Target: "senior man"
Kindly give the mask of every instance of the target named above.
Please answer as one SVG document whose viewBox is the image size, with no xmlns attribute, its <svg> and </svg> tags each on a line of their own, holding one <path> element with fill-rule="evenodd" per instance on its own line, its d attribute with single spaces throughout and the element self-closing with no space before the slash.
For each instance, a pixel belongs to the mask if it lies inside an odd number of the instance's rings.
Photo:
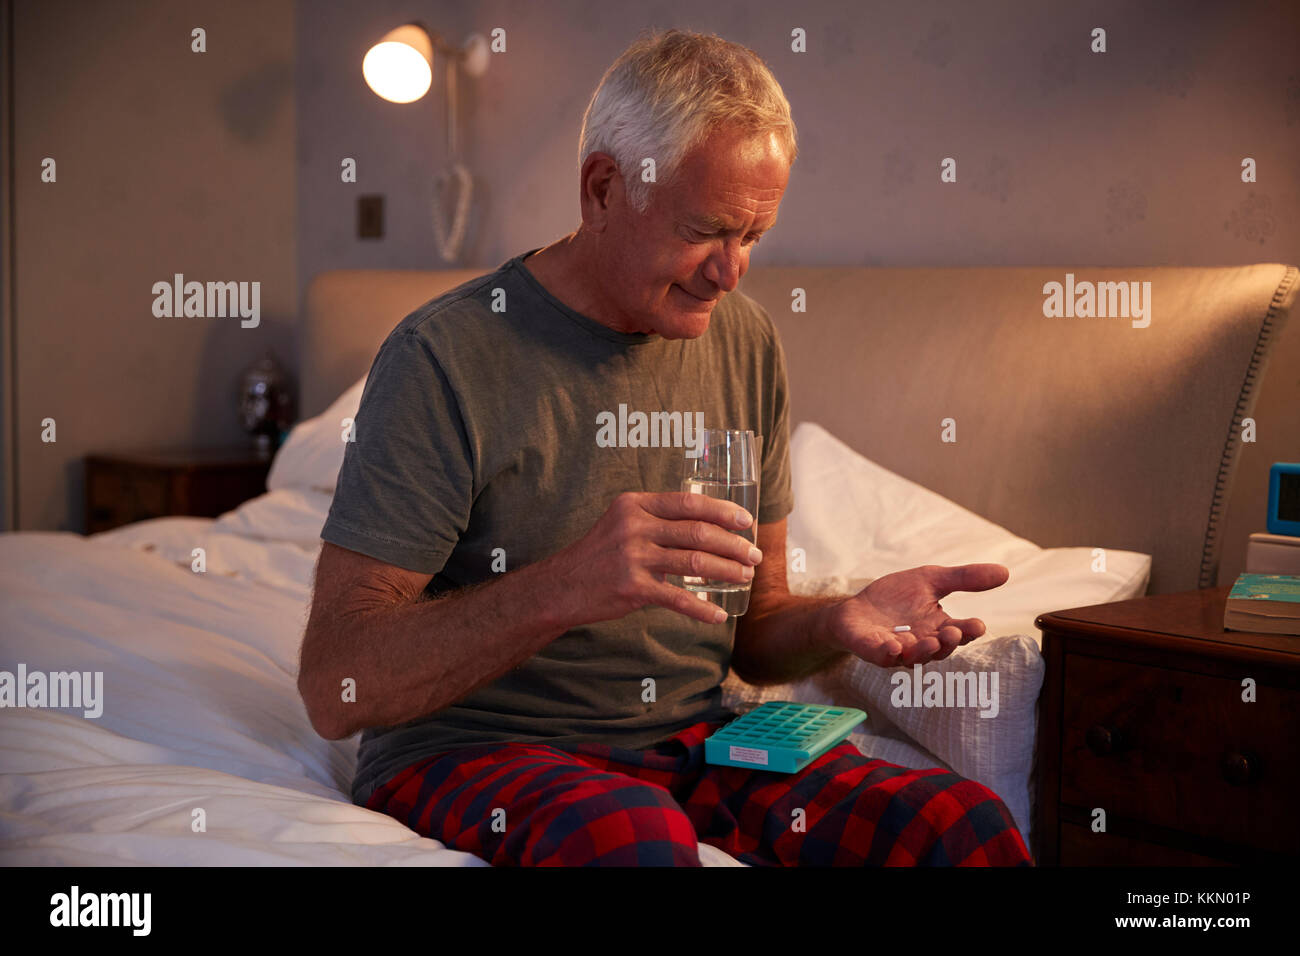
<svg viewBox="0 0 1300 956">
<path fill-rule="evenodd" d="M 769 315 L 735 289 L 758 238 L 775 223 L 797 147 L 788 102 L 757 55 L 717 37 L 671 31 L 642 36 L 608 69 L 587 110 L 580 142 L 580 226 L 575 232 L 438 297 L 404 319 L 386 339 L 371 367 L 326 523 L 298 685 L 316 731 L 335 740 L 363 730 L 352 798 L 448 845 L 499 865 L 699 865 L 698 840 L 754 865 L 1030 864 L 1025 844 L 1003 802 L 984 786 L 940 770 L 909 770 L 864 756 L 846 740 L 794 775 L 704 764 L 703 740 L 735 715 L 721 707 L 721 684 L 729 669 L 757 684 L 796 680 L 853 654 L 884 667 L 941 659 L 985 631 L 979 619 L 953 620 L 938 605 L 950 591 L 996 588 L 1009 576 L 1002 565 L 926 566 L 884 576 L 853 597 L 803 598 L 788 593 L 785 562 L 786 517 L 792 509 L 785 358 Z M 705 426 L 746 428 L 764 436 L 758 514 L 704 495 L 678 493 L 684 448 L 598 443 L 596 421 L 622 404 L 632 411 L 703 413 Z M 752 583 L 749 611 L 737 619 L 665 579 L 674 573 Z M 756 522 L 757 549 L 734 532 Z"/>
</svg>

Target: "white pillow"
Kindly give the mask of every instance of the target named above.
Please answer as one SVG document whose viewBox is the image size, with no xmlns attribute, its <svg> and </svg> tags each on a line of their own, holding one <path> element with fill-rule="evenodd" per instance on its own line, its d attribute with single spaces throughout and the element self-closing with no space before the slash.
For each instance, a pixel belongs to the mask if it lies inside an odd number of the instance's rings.
<svg viewBox="0 0 1300 956">
<path fill-rule="evenodd" d="M 314 552 L 321 547 L 320 533 L 327 518 L 333 495 L 312 489 L 295 489 L 274 490 L 246 501 L 234 510 L 224 513 L 213 523 L 212 531 L 265 541 L 290 543 Z"/>
<path fill-rule="evenodd" d="M 1022 634 L 982 638 L 955 651 L 948 659 L 922 665 L 921 674 L 967 672 L 988 682 L 995 705 L 982 717 L 979 706 L 895 706 L 895 699 L 909 690 L 916 677 L 915 667 L 882 668 L 852 659 L 839 672 L 842 690 L 837 696 L 843 704 L 860 707 L 868 713 L 874 731 L 890 737 L 892 727 L 939 758 L 956 773 L 987 786 L 1004 801 L 1026 840 L 1031 839 L 1032 811 L 1030 776 L 1035 753 L 1037 701 L 1046 668 L 1036 639 Z M 895 674 L 905 674 L 909 683 L 901 685 L 893 681 Z"/>
<path fill-rule="evenodd" d="M 344 455 L 343 421 L 348 418 L 355 419 L 366 380 L 365 376 L 342 394 L 324 413 L 297 424 L 275 456 L 267 480 L 267 490 L 291 489 L 313 490 L 333 495 Z"/>
<path fill-rule="evenodd" d="M 843 666 L 796 684 L 761 688 L 732 684 L 733 698 L 805 699 L 794 695 L 814 689 L 842 705 L 859 707 L 870 715 L 870 733 L 913 741 L 958 773 L 989 787 L 1004 800 L 1025 837 L 1030 839 L 1031 807 L 1029 784 L 1036 734 L 1036 704 L 1044 675 L 1040 634 L 1032 622 L 1039 614 L 1054 610 L 1127 599 L 1145 593 L 1151 567 L 1151 555 L 1109 549 L 1104 552 L 1105 570 L 1095 570 L 1092 547 L 1045 549 L 866 459 L 815 423 L 799 423 L 791 436 L 791 465 L 796 504 L 789 518 L 787 558 L 793 563 L 796 548 L 803 548 L 807 571 L 788 573 L 792 594 L 856 593 L 881 575 L 927 564 L 1003 563 L 1011 571 L 1008 583 L 987 592 L 953 592 L 940 603 L 953 618 L 978 617 L 986 623 L 986 636 L 956 651 L 948 660 L 925 665 L 922 673 L 962 671 L 998 673 L 998 716 L 981 718 L 978 707 L 894 707 L 892 675 L 911 668 L 884 669 L 851 657 Z"/>
</svg>

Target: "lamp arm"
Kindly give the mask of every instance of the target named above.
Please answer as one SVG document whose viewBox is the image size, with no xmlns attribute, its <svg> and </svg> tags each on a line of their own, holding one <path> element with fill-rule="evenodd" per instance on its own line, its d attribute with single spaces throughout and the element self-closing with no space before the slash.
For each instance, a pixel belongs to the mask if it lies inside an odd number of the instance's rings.
<svg viewBox="0 0 1300 956">
<path fill-rule="evenodd" d="M 465 49 L 450 44 L 435 30 L 424 21 L 414 20 L 414 24 L 422 28 L 429 36 L 435 52 L 457 61 L 464 60 L 467 54 Z"/>
<path fill-rule="evenodd" d="M 457 87 L 456 82 L 457 64 L 465 60 L 469 50 L 448 44 L 440 33 L 431 27 L 427 22 L 416 20 L 411 22 L 425 31 L 436 54 L 441 54 L 446 60 L 446 82 L 445 87 L 446 103 L 447 145 L 449 158 L 454 161 L 457 154 Z"/>
<path fill-rule="evenodd" d="M 447 124 L 448 157 L 454 162 L 457 156 L 457 123 L 458 119 L 457 102 L 457 75 L 458 69 L 455 62 L 448 60 L 446 68 Z"/>
</svg>

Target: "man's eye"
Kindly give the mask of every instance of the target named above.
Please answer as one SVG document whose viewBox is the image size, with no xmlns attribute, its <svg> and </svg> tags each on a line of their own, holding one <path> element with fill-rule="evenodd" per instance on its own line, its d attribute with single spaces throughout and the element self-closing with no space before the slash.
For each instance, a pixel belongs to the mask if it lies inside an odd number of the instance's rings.
<svg viewBox="0 0 1300 956">
<path fill-rule="evenodd" d="M 714 238 L 714 234 L 709 234 L 703 233 L 688 227 L 690 241 L 697 242 L 709 241 Z M 743 242 L 747 245 L 757 245 L 761 240 L 762 236 L 758 233 L 747 237 Z"/>
</svg>

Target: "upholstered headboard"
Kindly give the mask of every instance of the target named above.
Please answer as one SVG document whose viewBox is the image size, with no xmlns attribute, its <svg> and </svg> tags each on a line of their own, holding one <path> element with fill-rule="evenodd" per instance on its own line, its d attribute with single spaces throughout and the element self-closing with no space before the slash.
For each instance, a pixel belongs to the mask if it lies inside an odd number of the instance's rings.
<svg viewBox="0 0 1300 956">
<path fill-rule="evenodd" d="M 1300 461 L 1300 322 L 1287 324 L 1300 284 L 1298 269 L 1277 263 L 1225 268 L 973 268 L 929 269 L 754 267 L 739 288 L 765 306 L 781 332 L 788 363 L 793 421 L 815 420 L 868 458 L 1043 546 L 1099 546 L 1152 553 L 1151 594 L 1226 584 L 1243 568 L 1246 535 L 1263 529 L 1268 470 L 1273 461 Z M 322 274 L 311 283 L 300 342 L 301 406 L 304 416 L 316 415 L 367 372 L 380 342 L 402 317 L 427 300 L 488 269 L 446 271 L 341 271 Z M 1150 283 L 1150 325 L 1132 315 L 1104 317 L 1044 316 L 1045 284 L 1072 284 L 1076 302 L 1084 283 Z M 1242 444 L 1241 424 L 1254 417 L 1256 442 Z"/>
</svg>

